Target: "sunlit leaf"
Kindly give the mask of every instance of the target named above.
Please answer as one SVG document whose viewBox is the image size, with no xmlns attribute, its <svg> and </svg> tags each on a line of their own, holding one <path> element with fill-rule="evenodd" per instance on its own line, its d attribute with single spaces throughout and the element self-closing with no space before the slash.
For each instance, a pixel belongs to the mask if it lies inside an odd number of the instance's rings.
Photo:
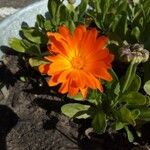
<svg viewBox="0 0 150 150">
<path fill-rule="evenodd" d="M 119 130 L 123 129 L 125 125 L 121 122 L 115 122 L 115 125 L 114 123 L 113 127 L 116 131 Z"/>
<path fill-rule="evenodd" d="M 18 52 L 25 53 L 26 49 L 25 46 L 20 39 L 14 38 L 10 38 L 9 40 L 9 44 L 11 48 Z"/>
<path fill-rule="evenodd" d="M 90 106 L 89 105 L 85 105 L 77 103 L 68 103 L 70 104 L 66 104 L 61 107 L 61 109 L 62 113 L 70 118 L 75 118 L 73 117 L 80 119 L 85 119 L 90 117 L 90 115 L 88 114 Z"/>
<path fill-rule="evenodd" d="M 133 142 L 134 141 L 134 137 L 132 133 L 129 129 L 128 126 L 123 127 L 125 128 L 129 142 Z"/>
<path fill-rule="evenodd" d="M 144 85 L 144 87 L 143 87 L 145 91 L 149 96 L 150 94 L 150 80 L 148 80 Z"/>
<path fill-rule="evenodd" d="M 30 66 L 32 67 L 36 67 L 42 64 L 47 64 L 49 63 L 45 61 L 38 58 L 30 58 L 29 61 Z"/>
<path fill-rule="evenodd" d="M 43 34 L 43 33 L 38 30 L 34 29 L 30 28 L 32 29 L 23 29 L 22 32 L 24 37 L 28 40 L 35 43 L 40 44 L 46 44 L 48 39 L 47 40 L 47 36 Z"/>
<path fill-rule="evenodd" d="M 79 101 L 83 101 L 84 99 L 81 93 L 79 91 L 78 94 L 74 96 L 70 96 L 69 93 L 67 96 L 68 98 L 73 99 Z"/>
</svg>

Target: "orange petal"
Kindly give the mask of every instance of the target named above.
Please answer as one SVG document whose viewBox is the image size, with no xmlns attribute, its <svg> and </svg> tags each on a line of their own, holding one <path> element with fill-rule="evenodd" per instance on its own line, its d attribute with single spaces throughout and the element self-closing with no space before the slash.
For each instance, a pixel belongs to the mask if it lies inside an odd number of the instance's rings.
<svg viewBox="0 0 150 150">
<path fill-rule="evenodd" d="M 99 76 L 99 78 L 100 78 L 107 81 L 112 81 L 112 79 L 113 79 L 111 75 L 108 71 L 108 70 L 104 68 L 100 68 L 102 69 L 98 72 L 97 76 Z"/>
<path fill-rule="evenodd" d="M 71 86 L 69 86 L 69 91 L 68 92 L 70 96 L 76 96 L 79 91 L 79 88 L 75 88 Z"/>
<path fill-rule="evenodd" d="M 61 82 L 58 82 L 58 78 L 60 75 L 61 74 L 56 74 L 54 75 L 49 79 L 48 84 L 50 86 L 55 86 L 59 84 Z"/>
<path fill-rule="evenodd" d="M 67 81 L 70 74 L 71 70 L 66 70 L 62 72 L 58 79 L 60 82 L 66 82 Z"/>
<path fill-rule="evenodd" d="M 73 42 L 76 43 L 77 47 L 79 46 L 79 42 L 80 42 L 83 36 L 86 31 L 86 27 L 82 25 L 80 25 L 75 29 L 73 37 Z"/>
<path fill-rule="evenodd" d="M 46 74 L 48 72 L 50 65 L 51 64 L 43 64 L 39 66 L 39 71 L 44 74 Z"/>
<path fill-rule="evenodd" d="M 57 60 L 56 58 L 56 62 L 55 60 L 52 64 L 51 62 L 50 68 L 48 72 L 48 75 L 52 75 L 58 72 L 62 72 L 62 71 L 71 69 L 72 65 L 71 67 L 71 64 L 67 59 L 60 55 L 60 58 L 62 58 Z M 56 57 L 59 56 L 58 54 Z"/>
<path fill-rule="evenodd" d="M 69 85 L 69 81 L 65 81 L 67 82 L 63 83 L 59 89 L 59 92 L 63 94 L 67 93 L 68 91 Z"/>
<path fill-rule="evenodd" d="M 71 80 L 73 81 L 69 84 L 72 84 L 72 86 L 77 87 L 81 87 L 81 88 L 85 87 L 85 83 L 83 81 L 79 70 L 74 69 L 74 70 L 71 71 L 69 75 L 69 78 L 73 79 Z"/>
<path fill-rule="evenodd" d="M 69 47 L 68 41 L 67 41 L 63 38 L 64 37 L 57 33 L 54 34 L 53 32 L 52 35 L 51 33 L 49 37 L 51 41 L 51 44 L 48 48 L 49 50 L 55 52 L 53 53 L 57 53 L 67 55 L 68 52 L 70 48 Z"/>
<path fill-rule="evenodd" d="M 84 99 L 85 98 L 86 98 L 88 90 L 88 88 L 80 88 L 81 93 Z"/>
<path fill-rule="evenodd" d="M 95 42 L 96 42 L 97 32 L 97 30 L 95 28 L 91 30 L 87 30 L 86 33 L 85 32 L 81 42 L 80 43 L 80 50 L 82 51 L 82 55 L 84 55 L 85 56 L 93 50 Z"/>
<path fill-rule="evenodd" d="M 71 34 L 68 28 L 64 25 L 63 25 L 59 27 L 59 32 L 62 36 L 66 38 L 66 37 L 70 37 Z"/>
<path fill-rule="evenodd" d="M 95 44 L 94 49 L 97 50 L 101 49 L 105 47 L 108 41 L 108 38 L 104 36 L 99 36 L 101 37 L 97 37 L 99 38 L 97 39 Z"/>
<path fill-rule="evenodd" d="M 87 72 L 81 71 L 80 73 L 82 80 L 86 86 L 87 87 L 89 87 L 93 89 L 97 89 L 97 87 L 100 91 L 101 89 L 101 88 L 99 80 L 97 79 L 91 74 Z"/>
</svg>

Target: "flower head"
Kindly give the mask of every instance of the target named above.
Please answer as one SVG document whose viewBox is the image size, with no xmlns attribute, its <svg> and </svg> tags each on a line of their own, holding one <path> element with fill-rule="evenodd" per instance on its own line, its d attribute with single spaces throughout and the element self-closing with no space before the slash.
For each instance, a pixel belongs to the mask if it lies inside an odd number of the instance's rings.
<svg viewBox="0 0 150 150">
<path fill-rule="evenodd" d="M 145 49 L 144 50 L 144 45 L 136 43 L 137 44 L 132 44 L 132 45 L 130 44 L 124 45 L 120 48 L 120 52 L 121 60 L 125 62 L 130 62 L 134 60 L 135 60 L 135 63 L 139 63 L 143 62 L 143 63 L 149 60 L 149 51 Z"/>
<path fill-rule="evenodd" d="M 107 37 L 98 35 L 98 31 L 94 28 L 88 29 L 83 25 L 79 25 L 75 30 L 72 35 L 67 27 L 63 25 L 59 27 L 59 31 L 55 33 L 51 32 L 48 32 L 49 43 L 48 46 L 49 51 L 53 53 L 53 55 L 47 56 L 44 58 L 51 62 L 50 64 L 44 64 L 40 65 L 39 70 L 41 73 L 45 73 L 49 76 L 52 76 L 48 82 L 48 86 L 54 86 L 60 84 L 59 93 L 67 93 L 72 96 L 75 96 L 80 91 L 85 98 L 88 88 L 95 89 L 99 89 L 103 93 L 103 88 L 101 84 L 101 79 L 108 81 L 112 81 L 112 77 L 108 71 L 111 67 L 111 63 L 113 59 L 113 55 L 109 53 L 109 51 L 106 47 L 107 41 L 108 41 Z"/>
</svg>

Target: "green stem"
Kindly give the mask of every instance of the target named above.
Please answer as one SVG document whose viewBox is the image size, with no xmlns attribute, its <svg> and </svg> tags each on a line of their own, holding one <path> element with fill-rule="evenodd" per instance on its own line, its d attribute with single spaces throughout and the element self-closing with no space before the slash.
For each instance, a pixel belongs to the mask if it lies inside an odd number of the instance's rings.
<svg viewBox="0 0 150 150">
<path fill-rule="evenodd" d="M 126 91 L 132 82 L 134 78 L 136 71 L 137 65 L 140 63 L 137 63 L 137 58 L 134 58 L 130 64 L 125 76 L 125 80 L 122 88 L 121 94 L 120 94 L 117 96 L 116 97 L 114 100 L 114 104 L 113 102 L 112 107 L 113 108 L 118 104 L 120 100 L 119 100 L 124 92 Z"/>
<path fill-rule="evenodd" d="M 126 78 L 122 89 L 122 93 L 124 93 L 127 89 L 128 87 L 131 83 L 134 77 L 136 71 L 137 65 L 138 64 L 134 62 L 136 62 L 136 58 L 134 59 L 133 59 L 126 73 Z"/>
</svg>

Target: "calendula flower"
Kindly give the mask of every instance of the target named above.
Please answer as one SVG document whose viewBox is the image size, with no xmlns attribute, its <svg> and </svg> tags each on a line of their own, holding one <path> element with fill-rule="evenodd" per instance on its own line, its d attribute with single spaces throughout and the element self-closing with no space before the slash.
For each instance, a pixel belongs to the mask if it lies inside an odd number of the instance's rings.
<svg viewBox="0 0 150 150">
<path fill-rule="evenodd" d="M 66 26 L 63 25 L 59 27 L 59 31 L 55 33 L 51 32 L 47 33 L 49 40 L 48 49 L 54 55 L 46 56 L 45 59 L 51 62 L 48 64 L 43 64 L 39 66 L 39 70 L 41 73 L 45 73 L 49 76 L 52 76 L 48 82 L 48 86 L 55 86 L 61 84 L 59 91 L 61 93 L 67 93 L 72 96 L 74 96 L 79 92 L 83 93 L 82 94 L 85 98 L 87 93 L 88 88 L 94 89 L 98 89 L 99 91 L 103 92 L 103 88 L 100 80 L 112 81 L 112 77 L 108 71 L 111 67 L 111 63 L 113 59 L 113 55 L 109 53 L 109 50 L 105 47 L 108 41 L 107 37 L 103 36 L 99 36 L 98 32 L 95 28 L 87 29 L 84 25 L 80 25 L 75 29 L 74 33 L 71 34 L 69 30 Z"/>
</svg>

